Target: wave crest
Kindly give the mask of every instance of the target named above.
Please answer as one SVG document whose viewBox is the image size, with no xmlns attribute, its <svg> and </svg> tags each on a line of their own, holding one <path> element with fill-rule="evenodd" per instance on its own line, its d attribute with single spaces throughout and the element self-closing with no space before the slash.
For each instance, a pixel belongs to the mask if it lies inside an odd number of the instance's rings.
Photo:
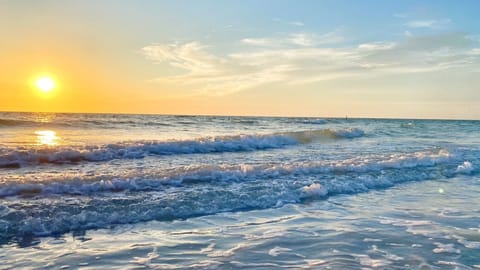
<svg viewBox="0 0 480 270">
<path fill-rule="evenodd" d="M 350 159 L 339 161 L 312 161 L 300 163 L 250 165 L 246 164 L 236 165 L 183 166 L 171 170 L 118 177 L 101 176 L 82 179 L 75 178 L 57 179 L 39 181 L 4 183 L 0 187 L 0 197 L 23 195 L 50 194 L 63 194 L 86 195 L 100 192 L 137 191 L 155 191 L 162 190 L 167 186 L 188 185 L 211 182 L 236 182 L 253 181 L 259 179 L 274 179 L 284 176 L 312 176 L 322 174 L 344 175 L 350 173 L 378 173 L 386 170 L 411 169 L 435 166 L 453 161 L 455 157 L 445 150 L 441 150 L 434 152 L 428 151 L 380 156 L 368 156 L 361 158 Z M 326 187 L 312 185 L 305 189 L 305 192 L 315 194 L 329 191 Z M 345 192 L 344 190 L 336 191 L 340 193 Z"/>
<path fill-rule="evenodd" d="M 4 119 L 0 119 L 0 127 L 4 126 L 9 127 L 14 126 L 31 125 L 38 124 L 34 121 L 22 120 Z"/>
<path fill-rule="evenodd" d="M 339 130 L 329 129 L 313 130 L 292 132 L 279 133 L 292 138 L 301 143 L 310 143 L 318 140 L 329 139 L 349 139 L 361 137 L 365 135 L 364 131 L 358 128 L 348 128 Z"/>
<path fill-rule="evenodd" d="M 51 235 L 70 231 L 109 227 L 116 224 L 133 223 L 152 220 L 174 220 L 229 211 L 240 211 L 278 207 L 288 203 L 298 203 L 306 200 L 319 199 L 340 194 L 354 194 L 376 189 L 384 189 L 403 182 L 450 177 L 455 170 L 458 160 L 445 150 L 370 156 L 345 160 L 281 164 L 245 165 L 232 165 L 177 168 L 162 175 L 139 175 L 135 177 L 122 179 L 118 176 L 101 179 L 73 179 L 64 181 L 43 179 L 28 183 L 26 179 L 22 182 L 2 183 L 0 197 L 11 196 L 21 196 L 21 200 L 4 200 L 4 204 L 0 205 L 0 240 L 26 235 Z M 219 181 L 207 188 L 203 185 L 204 181 Z M 44 195 L 49 196 L 48 200 L 41 199 Z M 56 193 L 63 196 L 50 196 Z M 23 198 L 26 203 L 19 203 Z"/>
<path fill-rule="evenodd" d="M 309 143 L 321 139 L 329 139 L 351 138 L 360 137 L 364 135 L 363 131 L 359 129 L 350 129 L 338 130 L 324 129 L 320 130 L 274 133 L 270 134 L 205 137 L 193 140 L 173 141 L 147 141 L 129 142 L 97 146 L 75 147 L 67 147 L 19 149 L 0 149 L 0 168 L 17 168 L 26 165 L 31 165 L 47 163 L 52 164 L 58 164 L 75 163 L 84 161 L 93 162 L 107 161 L 117 159 L 136 159 L 143 158 L 149 155 L 203 154 L 214 153 L 252 151 L 273 149 L 305 143 Z"/>
</svg>

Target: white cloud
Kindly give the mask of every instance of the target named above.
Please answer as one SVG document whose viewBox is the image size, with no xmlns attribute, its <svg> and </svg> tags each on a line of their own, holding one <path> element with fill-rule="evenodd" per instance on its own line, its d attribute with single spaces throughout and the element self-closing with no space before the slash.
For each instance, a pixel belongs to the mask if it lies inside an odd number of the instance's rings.
<svg viewBox="0 0 480 270">
<path fill-rule="evenodd" d="M 434 20 L 419 20 L 415 21 L 411 21 L 406 23 L 406 26 L 413 28 L 430 28 L 437 22 Z"/>
<path fill-rule="evenodd" d="M 450 23 L 451 22 L 449 19 L 445 19 L 443 20 L 416 20 L 410 21 L 405 24 L 407 27 L 414 28 L 439 28 L 444 26 Z"/>
<path fill-rule="evenodd" d="M 383 50 L 387 50 L 392 49 L 395 45 L 395 43 L 391 42 L 375 42 L 371 43 L 367 43 L 361 44 L 358 46 L 358 49 L 368 51 Z"/>
<path fill-rule="evenodd" d="M 308 33 L 309 32 L 294 33 L 290 35 L 289 39 L 293 44 L 303 46 L 315 46 L 325 44 L 330 44 L 339 43 L 345 40 L 344 36 L 341 34 L 341 30 L 337 30 L 330 32 L 322 34 Z"/>
<path fill-rule="evenodd" d="M 480 48 L 474 48 L 476 49 L 472 49 L 470 53 L 470 54 L 475 55 L 480 55 Z"/>
<path fill-rule="evenodd" d="M 142 50 L 146 57 L 156 62 L 169 62 L 172 66 L 188 70 L 194 74 L 214 74 L 220 71 L 218 69 L 222 60 L 212 55 L 205 52 L 206 47 L 198 42 L 190 42 L 182 45 L 174 44 L 164 45 L 160 44 L 156 44 L 145 47 Z"/>
<path fill-rule="evenodd" d="M 292 21 L 294 22 L 290 22 L 290 24 L 296 26 L 300 26 L 298 27 L 304 26 L 304 23 L 299 21 Z"/>
<path fill-rule="evenodd" d="M 343 78 L 357 76 L 377 76 L 390 73 L 406 73 L 433 72 L 446 69 L 471 68 L 476 71 L 480 65 L 480 48 L 475 48 L 476 43 L 462 33 L 451 33 L 426 36 L 406 37 L 402 40 L 395 42 L 380 41 L 348 46 L 329 45 L 328 34 L 318 35 L 318 34 L 302 32 L 288 35 L 283 38 L 272 38 L 244 39 L 240 42 L 245 45 L 253 45 L 223 56 L 215 55 L 207 51 L 212 48 L 198 42 L 191 42 L 183 44 L 153 44 L 142 49 L 145 56 L 155 62 L 162 62 L 183 70 L 178 75 L 160 77 L 155 80 L 161 83 L 169 83 L 192 90 L 197 94 L 216 95 L 224 95 L 271 83 L 298 84 L 312 83 L 323 80 L 337 80 Z M 273 44 L 283 44 L 280 46 L 269 46 Z"/>
<path fill-rule="evenodd" d="M 284 73 L 293 70 L 289 65 L 283 64 L 264 66 L 253 69 L 247 65 L 238 63 L 233 57 L 219 58 L 205 51 L 208 47 L 198 42 L 190 42 L 183 44 L 170 44 L 166 45 L 158 44 L 154 44 L 141 49 L 146 58 L 156 62 L 167 62 L 170 66 L 179 68 L 184 70 L 184 74 L 157 78 L 153 81 L 189 86 L 195 88 L 197 93 L 215 95 L 222 95 L 231 93 L 262 84 L 278 81 L 285 79 Z"/>
<path fill-rule="evenodd" d="M 330 44 L 339 43 L 345 40 L 344 36 L 341 33 L 341 29 L 336 30 L 331 32 L 320 34 L 313 33 L 307 32 L 301 32 L 293 33 L 285 35 L 278 35 L 273 37 L 251 38 L 245 38 L 241 40 L 241 43 L 252 46 L 275 47 L 301 46 L 306 47 L 311 47 L 320 45 L 325 44 Z"/>
<path fill-rule="evenodd" d="M 267 38 L 244 38 L 246 39 L 242 39 L 241 42 L 248 45 L 259 46 L 271 46 L 275 45 L 275 40 Z"/>
<path fill-rule="evenodd" d="M 311 46 L 315 44 L 314 38 L 315 39 L 314 35 L 305 33 L 295 33 L 297 34 L 292 34 L 290 38 L 290 41 L 294 44 L 302 46 Z"/>
</svg>

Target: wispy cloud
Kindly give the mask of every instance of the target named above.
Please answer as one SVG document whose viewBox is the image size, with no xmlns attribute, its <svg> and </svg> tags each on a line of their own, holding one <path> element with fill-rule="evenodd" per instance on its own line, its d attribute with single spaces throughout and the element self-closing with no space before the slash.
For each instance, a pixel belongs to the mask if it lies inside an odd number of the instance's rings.
<svg viewBox="0 0 480 270">
<path fill-rule="evenodd" d="M 304 26 L 304 23 L 299 21 L 293 21 L 291 22 L 290 23 L 290 24 L 296 26 L 300 26 L 298 27 Z"/>
<path fill-rule="evenodd" d="M 395 18 L 404 19 L 408 17 L 408 14 L 404 13 L 394 13 L 393 15 Z"/>
<path fill-rule="evenodd" d="M 478 70 L 480 63 L 480 47 L 464 33 L 451 33 L 413 37 L 405 37 L 399 41 L 382 41 L 343 46 L 336 44 L 325 43 L 327 34 L 319 34 L 302 32 L 274 38 L 268 37 L 253 39 L 244 39 L 239 42 L 246 48 L 221 56 L 208 51 L 215 49 L 198 42 L 190 42 L 182 44 L 152 44 L 141 49 L 147 58 L 155 62 L 163 62 L 182 70 L 178 75 L 160 77 L 154 80 L 160 83 L 168 83 L 187 88 L 198 94 L 217 95 L 224 95 L 272 83 L 299 84 L 357 76 L 377 76 L 390 73 L 406 73 L 429 72 L 459 68 L 474 67 Z M 276 43 L 283 46 L 270 46 Z"/>
<path fill-rule="evenodd" d="M 445 19 L 441 20 L 415 20 L 405 23 L 405 26 L 412 28 L 439 28 L 447 25 L 450 24 L 451 20 L 449 19 Z"/>
<path fill-rule="evenodd" d="M 292 34 L 289 40 L 290 41 L 294 44 L 302 46 L 311 46 L 315 44 L 316 43 L 315 39 L 316 39 L 314 35 L 313 34 L 305 33 L 295 33 L 297 34 Z"/>
<path fill-rule="evenodd" d="M 244 38 L 246 39 L 242 39 L 241 42 L 248 45 L 259 46 L 274 46 L 276 43 L 274 39 L 266 38 Z"/>
<path fill-rule="evenodd" d="M 221 58 L 207 52 L 208 46 L 202 44 L 198 42 L 191 42 L 182 44 L 155 44 L 142 48 L 143 54 L 149 59 L 155 62 L 166 62 L 171 66 L 184 70 L 185 74 L 156 78 L 154 81 L 179 85 L 192 86 L 197 94 L 223 95 L 238 91 L 258 85 L 285 79 L 283 74 L 287 72 L 291 69 L 288 65 L 282 64 L 252 68 L 235 60 L 234 57 L 227 57 Z"/>
<path fill-rule="evenodd" d="M 341 29 L 338 29 L 331 32 L 324 33 L 320 34 L 308 32 L 300 32 L 292 33 L 284 35 L 272 37 L 252 38 L 246 38 L 241 40 L 242 43 L 247 45 L 258 46 L 280 47 L 293 46 L 303 46 L 305 47 L 322 45 L 329 44 L 339 43 L 345 40 L 344 36 Z"/>
<path fill-rule="evenodd" d="M 391 42 L 374 42 L 370 43 L 365 43 L 358 45 L 358 49 L 362 50 L 371 51 L 384 50 L 388 50 L 392 49 L 395 45 L 395 43 Z"/>
<path fill-rule="evenodd" d="M 291 34 L 288 40 L 292 43 L 296 45 L 305 46 L 314 46 L 326 44 L 330 44 L 337 43 L 341 42 L 345 40 L 344 36 L 340 32 L 340 30 L 337 30 L 323 34 L 319 34 L 304 32 Z"/>
<path fill-rule="evenodd" d="M 189 70 L 191 74 L 215 74 L 221 71 L 219 69 L 223 60 L 205 52 L 206 46 L 198 42 L 191 42 L 184 44 L 171 44 L 167 45 L 161 44 L 154 44 L 143 48 L 142 51 L 147 58 L 157 62 L 167 62 L 171 65 L 185 70 Z"/>
</svg>

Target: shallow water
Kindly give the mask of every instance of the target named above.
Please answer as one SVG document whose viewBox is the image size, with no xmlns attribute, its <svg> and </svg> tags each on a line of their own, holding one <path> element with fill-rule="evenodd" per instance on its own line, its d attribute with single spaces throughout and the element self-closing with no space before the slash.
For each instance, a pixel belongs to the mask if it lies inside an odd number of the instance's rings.
<svg viewBox="0 0 480 270">
<path fill-rule="evenodd" d="M 130 269 L 143 268 L 168 269 L 172 268 L 267 269 L 290 268 L 323 269 L 480 269 L 480 218 L 478 205 L 480 146 L 478 138 L 480 121 L 281 118 L 179 116 L 39 114 L 2 113 L 0 117 L 0 232 L 2 269 L 17 268 Z"/>
</svg>

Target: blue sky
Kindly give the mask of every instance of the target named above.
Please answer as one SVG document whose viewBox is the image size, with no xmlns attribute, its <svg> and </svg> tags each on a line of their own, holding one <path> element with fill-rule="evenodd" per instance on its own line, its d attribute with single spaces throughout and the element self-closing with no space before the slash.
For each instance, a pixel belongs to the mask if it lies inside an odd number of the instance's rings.
<svg viewBox="0 0 480 270">
<path fill-rule="evenodd" d="M 39 44 L 35 50 L 39 53 L 54 49 L 67 55 L 75 54 L 105 74 L 105 78 L 118 83 L 105 83 L 102 94 L 107 98 L 116 90 L 110 111 L 121 111 L 126 100 L 134 93 L 142 112 L 204 114 L 341 116 L 348 115 L 365 117 L 480 118 L 480 94 L 476 86 L 480 84 L 480 21 L 476 18 L 480 5 L 478 1 L 215 1 L 0 1 L 1 23 L 9 27 L 1 30 L 8 41 L 2 50 L 5 54 L 10 53 L 21 44 Z M 160 109 L 154 104 L 163 104 Z"/>
</svg>

